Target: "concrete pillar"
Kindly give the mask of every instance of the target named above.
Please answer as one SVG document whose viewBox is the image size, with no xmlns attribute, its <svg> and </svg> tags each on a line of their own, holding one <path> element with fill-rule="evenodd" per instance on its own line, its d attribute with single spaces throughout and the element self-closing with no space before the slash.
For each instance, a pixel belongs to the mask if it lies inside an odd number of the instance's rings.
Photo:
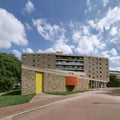
<svg viewBox="0 0 120 120">
<path fill-rule="evenodd" d="M 98 89 L 97 82 L 96 80 L 95 83 L 95 89 Z"/>
<path fill-rule="evenodd" d="M 93 81 L 93 89 L 96 89 L 96 81 Z"/>
</svg>

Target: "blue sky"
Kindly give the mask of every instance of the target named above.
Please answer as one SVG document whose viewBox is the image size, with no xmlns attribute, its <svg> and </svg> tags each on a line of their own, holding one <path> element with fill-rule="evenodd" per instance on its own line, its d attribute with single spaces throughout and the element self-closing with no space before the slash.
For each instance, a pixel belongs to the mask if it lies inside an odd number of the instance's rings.
<svg viewBox="0 0 120 120">
<path fill-rule="evenodd" d="M 120 70 L 120 0 L 0 0 L 0 52 L 12 53 L 16 55 L 20 59 L 22 52 L 30 53 L 49 52 L 62 51 L 67 54 L 88 55 L 104 57 L 108 57 L 110 62 L 110 69 L 115 70 Z"/>
</svg>

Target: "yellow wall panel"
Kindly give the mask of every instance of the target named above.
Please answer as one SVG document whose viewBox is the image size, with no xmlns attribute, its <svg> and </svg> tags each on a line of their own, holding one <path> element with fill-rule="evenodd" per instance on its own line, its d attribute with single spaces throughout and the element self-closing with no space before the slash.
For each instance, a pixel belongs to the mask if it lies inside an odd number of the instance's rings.
<svg viewBox="0 0 120 120">
<path fill-rule="evenodd" d="M 43 73 L 36 73 L 36 93 L 42 93 L 43 91 Z"/>
</svg>

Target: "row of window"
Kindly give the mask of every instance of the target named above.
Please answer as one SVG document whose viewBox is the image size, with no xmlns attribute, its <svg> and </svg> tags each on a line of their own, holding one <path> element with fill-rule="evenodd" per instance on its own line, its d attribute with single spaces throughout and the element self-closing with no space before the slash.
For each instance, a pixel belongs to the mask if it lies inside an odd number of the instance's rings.
<svg viewBox="0 0 120 120">
<path fill-rule="evenodd" d="M 101 75 L 97 75 L 95 76 L 89 75 L 89 78 L 94 78 L 92 79 L 99 78 L 103 78 L 103 76 Z M 108 76 L 105 77 L 108 78 Z"/>
</svg>

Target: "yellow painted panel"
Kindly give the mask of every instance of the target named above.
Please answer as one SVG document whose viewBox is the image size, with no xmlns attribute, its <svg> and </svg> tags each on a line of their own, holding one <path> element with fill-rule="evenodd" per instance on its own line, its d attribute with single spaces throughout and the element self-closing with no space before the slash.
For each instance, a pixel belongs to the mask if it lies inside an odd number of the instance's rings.
<svg viewBox="0 0 120 120">
<path fill-rule="evenodd" d="M 36 73 L 36 93 L 42 93 L 43 89 L 43 74 L 41 73 Z"/>
</svg>

